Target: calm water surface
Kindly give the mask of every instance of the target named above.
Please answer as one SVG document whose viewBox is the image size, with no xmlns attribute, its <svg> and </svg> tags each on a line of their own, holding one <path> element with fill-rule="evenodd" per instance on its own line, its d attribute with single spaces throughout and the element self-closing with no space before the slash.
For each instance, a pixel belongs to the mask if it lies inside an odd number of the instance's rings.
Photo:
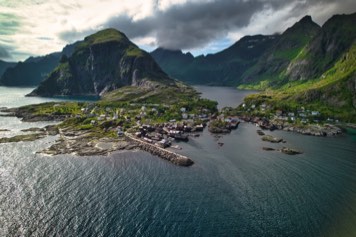
<svg viewBox="0 0 356 237">
<path fill-rule="evenodd" d="M 190 168 L 179 167 L 144 152 L 119 152 L 106 157 L 79 157 L 68 155 L 50 157 L 36 154 L 37 151 L 49 146 L 55 138 L 51 137 L 37 141 L 12 144 L 0 144 L 0 236 L 356 236 L 356 146 L 355 133 L 335 138 L 320 138 L 282 132 L 272 133 L 287 140 L 286 146 L 302 149 L 304 154 L 297 156 L 289 156 L 274 152 L 266 152 L 261 149 L 265 145 L 257 135 L 255 127 L 245 123 L 230 134 L 218 139 L 225 144 L 220 148 L 217 139 L 206 130 L 200 138 L 192 138 L 189 143 L 181 143 L 182 153 L 190 156 L 196 163 Z M 20 88 L 13 100 L 3 96 L 0 88 L 0 106 L 18 106 L 26 102 Z M 0 128 L 11 128 L 10 135 L 17 126 L 30 127 L 34 125 L 23 124 L 18 120 L 0 117 Z M 239 91 L 219 88 L 221 101 L 226 101 L 230 98 L 240 98 Z M 204 88 L 207 94 L 216 96 L 215 87 Z M 237 104 L 242 101 L 232 101 Z M 275 147 L 281 146 L 266 144 Z"/>
</svg>

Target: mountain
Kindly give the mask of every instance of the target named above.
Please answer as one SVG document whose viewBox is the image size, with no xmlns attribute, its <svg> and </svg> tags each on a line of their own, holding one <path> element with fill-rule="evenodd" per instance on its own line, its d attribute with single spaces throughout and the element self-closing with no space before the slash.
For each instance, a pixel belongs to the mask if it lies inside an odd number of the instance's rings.
<svg viewBox="0 0 356 237">
<path fill-rule="evenodd" d="M 233 86 L 237 86 L 242 89 L 253 89 L 264 90 L 264 92 L 257 95 L 253 95 L 246 98 L 246 104 L 257 105 L 265 104 L 272 109 L 297 111 L 301 107 L 319 111 L 327 118 L 333 117 L 348 121 L 356 122 L 356 13 L 346 15 L 335 15 L 325 22 L 322 27 L 313 22 L 311 16 L 306 16 L 279 35 L 267 36 L 248 36 L 243 38 L 230 47 L 216 54 L 182 60 L 187 57 L 180 52 L 163 53 L 161 49 L 153 51 L 151 54 L 168 74 L 183 81 L 193 84 L 199 84 Z"/>
<path fill-rule="evenodd" d="M 346 53 L 355 42 L 356 38 L 356 32 L 355 28 L 356 20 L 356 13 L 349 15 L 336 15 L 331 18 L 323 25 L 321 30 L 317 36 L 313 38 L 313 39 L 293 61 L 287 68 L 287 76 L 292 80 L 312 79 L 317 78 L 335 64 L 336 61 L 339 60 L 342 55 Z"/>
<path fill-rule="evenodd" d="M 281 34 L 278 40 L 261 56 L 256 64 L 246 70 L 242 77 L 240 84 L 260 83 L 261 87 L 260 89 L 264 89 L 263 87 L 271 86 L 281 81 L 285 75 L 284 72 L 288 66 L 299 54 L 321 31 L 321 27 L 312 21 L 311 16 L 305 16 L 298 22 Z"/>
<path fill-rule="evenodd" d="M 13 67 L 17 64 L 13 62 L 7 62 L 0 60 L 0 78 L 2 75 L 8 68 Z"/>
<path fill-rule="evenodd" d="M 354 27 L 356 23 L 356 13 L 348 15 L 336 15 L 329 19 L 322 27 L 318 34 L 313 37 L 296 55 L 282 70 L 281 76 L 276 80 L 271 80 L 267 81 L 269 90 L 259 95 L 253 96 L 246 99 L 249 103 L 259 104 L 264 103 L 276 108 L 296 111 L 298 107 L 306 107 L 312 110 L 320 111 L 324 118 L 332 117 L 349 122 L 356 122 L 356 28 Z M 278 83 L 272 83 L 278 81 Z"/>
<path fill-rule="evenodd" d="M 125 93 L 130 94 L 151 91 L 158 87 L 177 87 L 178 83 L 167 76 L 149 54 L 139 48 L 134 44 L 122 33 L 114 29 L 105 29 L 87 37 L 76 46 L 72 56 L 68 57 L 62 57 L 59 64 L 49 75 L 29 96 L 80 95 L 103 95 L 120 88 L 127 86 L 132 86 L 137 88 L 137 90 L 126 89 Z M 120 93 L 115 94 L 111 93 L 111 96 L 121 97 Z"/>
<path fill-rule="evenodd" d="M 164 49 L 160 48 L 150 53 L 161 67 L 165 71 L 171 76 L 178 79 L 191 84 L 225 85 L 233 86 L 237 84 L 245 70 L 255 64 L 260 56 L 280 37 L 277 35 L 269 36 L 257 35 L 255 36 L 247 36 L 243 38 L 230 47 L 218 53 L 205 56 L 199 56 L 194 58 L 190 53 L 184 54 L 181 51 Z"/>
<path fill-rule="evenodd" d="M 60 58 L 64 55 L 70 56 L 74 50 L 75 44 L 71 45 L 67 45 L 61 52 L 57 52 L 49 54 L 45 56 L 34 57 L 30 57 L 23 62 L 20 62 L 4 71 L 0 79 L 0 84 L 7 86 L 36 86 L 56 67 L 59 62 Z"/>
</svg>

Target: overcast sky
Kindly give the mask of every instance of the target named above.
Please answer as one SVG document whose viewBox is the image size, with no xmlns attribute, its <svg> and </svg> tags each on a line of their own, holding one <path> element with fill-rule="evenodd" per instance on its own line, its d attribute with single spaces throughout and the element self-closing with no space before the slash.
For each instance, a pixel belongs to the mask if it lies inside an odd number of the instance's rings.
<svg viewBox="0 0 356 237">
<path fill-rule="evenodd" d="M 350 0 L 245 0 L 76 0 L 0 0 L 0 59 L 11 61 L 23 60 L 32 55 L 44 55 L 56 51 L 60 51 L 65 45 L 84 38 L 85 36 L 104 28 L 113 27 L 123 32 L 135 43 L 149 52 L 159 46 L 171 49 L 182 49 L 197 55 L 217 52 L 229 46 L 245 35 L 262 34 L 271 34 L 283 31 L 305 15 L 311 15 L 314 21 L 321 25 L 334 14 L 351 13 L 356 12 L 356 0 Z"/>
</svg>

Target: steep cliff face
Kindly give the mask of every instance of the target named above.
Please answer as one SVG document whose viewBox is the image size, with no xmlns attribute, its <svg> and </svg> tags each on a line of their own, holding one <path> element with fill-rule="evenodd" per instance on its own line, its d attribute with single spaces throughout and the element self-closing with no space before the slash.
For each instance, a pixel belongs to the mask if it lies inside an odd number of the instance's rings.
<svg viewBox="0 0 356 237">
<path fill-rule="evenodd" d="M 284 73 L 289 64 L 294 60 L 312 40 L 315 36 L 319 34 L 321 30 L 320 26 L 313 22 L 310 16 L 306 16 L 286 30 L 269 50 L 259 58 L 258 63 L 244 73 L 241 84 L 258 82 L 263 80 L 270 81 L 270 85 L 276 84 L 280 83 L 279 79 L 284 79 Z M 299 62 L 302 64 L 305 62 Z"/>
<path fill-rule="evenodd" d="M 348 15 L 336 15 L 329 19 L 322 27 L 320 32 L 303 50 L 288 67 L 287 70 L 287 75 L 290 80 L 295 80 L 314 79 L 319 77 L 339 60 L 341 56 L 345 54 L 356 41 L 356 32 L 355 28 L 356 22 L 356 13 Z"/>
<path fill-rule="evenodd" d="M 166 84 L 164 85 L 174 84 L 174 81 L 167 76 L 156 63 L 149 54 L 141 50 L 135 45 L 122 33 L 114 29 L 107 29 L 87 37 L 82 42 L 78 44 L 72 56 L 68 58 L 63 58 L 57 68 L 50 74 L 48 78 L 41 83 L 30 95 L 48 96 L 59 95 L 86 95 L 90 94 L 97 95 L 102 95 L 107 92 L 126 86 L 136 86 L 153 88 L 159 84 Z"/>
</svg>

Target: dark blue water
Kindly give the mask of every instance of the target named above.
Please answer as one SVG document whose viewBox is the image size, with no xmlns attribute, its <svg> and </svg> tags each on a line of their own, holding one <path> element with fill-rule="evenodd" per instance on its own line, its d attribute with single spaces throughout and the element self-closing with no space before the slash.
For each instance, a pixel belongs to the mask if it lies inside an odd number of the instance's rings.
<svg viewBox="0 0 356 237">
<path fill-rule="evenodd" d="M 107 157 L 44 156 L 34 153 L 50 145 L 55 138 L 48 138 L 33 142 L 0 145 L 0 236 L 356 236 L 356 157 L 355 134 L 334 138 L 320 138 L 282 132 L 272 133 L 287 140 L 286 146 L 302 149 L 304 154 L 297 156 L 288 156 L 280 153 L 263 151 L 261 147 L 266 146 L 256 134 L 256 128 L 249 124 L 241 124 L 239 128 L 231 134 L 218 139 L 225 144 L 221 147 L 217 144 L 217 139 L 205 131 L 201 137 L 192 139 L 189 143 L 181 143 L 182 153 L 190 156 L 196 163 L 190 168 L 179 167 L 144 152 L 119 152 Z M 282 145 L 267 145 L 276 147 Z"/>
</svg>

